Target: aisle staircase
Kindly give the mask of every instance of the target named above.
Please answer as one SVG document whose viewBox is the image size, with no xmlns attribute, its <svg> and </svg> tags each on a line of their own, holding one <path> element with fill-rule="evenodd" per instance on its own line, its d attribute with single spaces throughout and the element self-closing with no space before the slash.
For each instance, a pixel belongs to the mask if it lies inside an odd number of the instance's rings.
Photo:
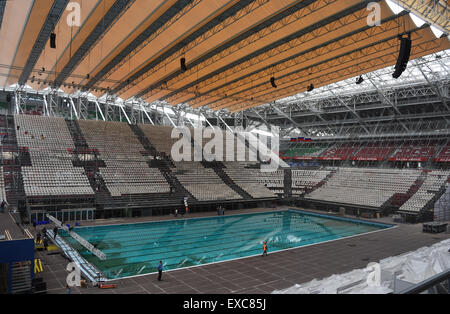
<svg viewBox="0 0 450 314">
<path fill-rule="evenodd" d="M 288 169 L 284 169 L 284 197 L 287 198 L 291 198 L 292 196 L 292 168 L 286 168 Z"/>
<path fill-rule="evenodd" d="M 16 154 L 17 158 L 13 157 L 12 159 L 2 159 L 3 163 L 3 171 L 6 199 L 10 206 L 10 208 L 15 208 L 19 209 L 22 221 L 24 223 L 28 222 L 29 214 L 25 206 L 19 206 L 20 203 L 24 203 L 26 199 L 22 171 L 22 166 L 31 166 L 31 156 L 26 148 L 18 146 L 15 123 L 13 115 L 2 115 L 0 118 L 0 127 L 3 133 L 7 133 L 7 136 L 3 137 L 1 142 L 2 148 L 2 152 L 11 152 L 13 156 Z"/>
<path fill-rule="evenodd" d="M 206 168 L 211 168 L 223 182 L 238 194 L 245 200 L 249 200 L 253 199 L 251 195 L 244 190 L 229 177 L 227 173 L 223 170 L 226 166 L 220 161 L 215 161 L 209 162 L 202 160 L 204 161 L 201 161 L 202 166 Z"/>
<path fill-rule="evenodd" d="M 172 189 L 172 193 L 169 197 L 174 197 L 178 199 L 186 197 L 190 200 L 196 200 L 196 198 L 182 185 L 178 179 L 173 173 L 171 168 L 175 168 L 174 164 L 170 157 L 157 151 L 155 147 L 141 129 L 136 125 L 129 125 L 131 129 L 136 136 L 139 140 L 144 149 L 141 153 L 146 159 L 147 164 L 151 168 L 158 168 L 161 173 L 164 177 Z"/>
<path fill-rule="evenodd" d="M 73 163 L 74 167 L 80 167 L 84 168 L 84 173 L 87 177 L 92 189 L 95 193 L 95 202 L 98 204 L 110 204 L 113 200 L 99 169 L 107 167 L 106 166 L 105 162 L 99 158 L 98 153 L 89 146 L 86 141 L 77 120 L 66 120 L 67 125 L 75 146 L 75 150 L 73 153 L 75 157 Z M 93 158 L 90 160 L 84 160 L 79 157 L 83 155 L 88 155 Z"/>
</svg>

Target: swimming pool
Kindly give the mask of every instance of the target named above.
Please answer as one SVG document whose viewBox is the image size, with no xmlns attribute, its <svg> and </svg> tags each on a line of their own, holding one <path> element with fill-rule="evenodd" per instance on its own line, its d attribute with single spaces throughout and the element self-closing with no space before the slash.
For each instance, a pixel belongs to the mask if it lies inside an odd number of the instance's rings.
<svg viewBox="0 0 450 314">
<path fill-rule="evenodd" d="M 329 216 L 295 210 L 286 210 L 273 212 L 175 220 L 144 223 L 74 228 L 74 231 L 107 255 L 107 260 L 102 261 L 81 246 L 65 232 L 60 233 L 62 237 L 79 252 L 82 257 L 102 271 L 108 279 L 122 278 L 156 272 L 159 261 L 163 261 L 166 270 L 170 270 L 247 257 L 262 254 L 263 241 L 267 241 L 269 253 L 377 231 L 392 227 L 392 225 L 382 224 Z"/>
</svg>

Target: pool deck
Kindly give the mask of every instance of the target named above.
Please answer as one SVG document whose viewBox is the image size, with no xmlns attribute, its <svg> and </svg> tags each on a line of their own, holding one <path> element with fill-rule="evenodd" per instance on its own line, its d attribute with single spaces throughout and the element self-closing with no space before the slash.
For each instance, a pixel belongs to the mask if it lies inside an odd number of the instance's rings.
<svg viewBox="0 0 450 314">
<path fill-rule="evenodd" d="M 4 240 L 19 240 L 28 239 L 29 237 L 25 235 L 16 223 L 16 221 L 15 214 L 12 214 L 8 212 L 4 212 L 6 213 L 0 213 L 0 234 L 5 235 L 6 239 Z M 31 226 L 30 230 L 30 232 L 32 228 Z M 10 236 L 10 239 L 7 238 Z"/>
<path fill-rule="evenodd" d="M 265 257 L 258 256 L 172 271 L 163 273 L 163 281 L 157 282 L 157 275 L 153 274 L 114 281 L 118 287 L 114 289 L 82 288 L 72 288 L 71 294 L 100 294 L 104 293 L 125 294 L 267 294 L 275 290 L 288 288 L 296 284 L 308 282 L 314 279 L 321 279 L 334 274 L 344 273 L 356 269 L 366 267 L 368 263 L 375 262 L 388 257 L 402 254 L 450 238 L 450 234 L 430 234 L 422 232 L 422 224 L 399 224 L 398 227 L 345 239 L 272 253 Z M 65 281 L 67 276 L 65 268 L 68 263 L 60 254 L 50 255 L 45 252 L 37 252 L 37 257 L 42 259 L 44 271 L 40 276 L 46 281 L 48 293 L 56 294 L 67 293 Z M 179 219 L 183 218 L 168 216 L 103 220 L 83 223 L 83 226 L 92 225 L 105 225 Z M 227 215 L 248 213 L 269 212 L 274 210 L 270 208 L 256 208 L 258 209 L 227 211 Z M 189 218 L 216 216 L 215 212 L 188 214 L 184 218 Z M 373 219 L 368 221 L 392 224 L 392 218 L 386 217 L 379 219 Z M 275 210 L 290 209 L 295 207 L 279 207 Z"/>
</svg>

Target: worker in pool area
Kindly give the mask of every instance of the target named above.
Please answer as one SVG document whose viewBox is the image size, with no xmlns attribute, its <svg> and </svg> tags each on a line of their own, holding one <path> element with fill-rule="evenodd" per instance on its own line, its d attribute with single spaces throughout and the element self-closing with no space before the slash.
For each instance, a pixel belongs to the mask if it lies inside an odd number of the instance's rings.
<svg viewBox="0 0 450 314">
<path fill-rule="evenodd" d="M 161 281 L 162 279 L 162 277 L 163 265 L 161 260 L 158 266 L 158 281 Z"/>
<path fill-rule="evenodd" d="M 267 246 L 267 242 L 265 241 L 264 241 L 263 248 L 263 255 L 261 256 L 267 256 L 267 248 L 268 250 Z"/>
</svg>

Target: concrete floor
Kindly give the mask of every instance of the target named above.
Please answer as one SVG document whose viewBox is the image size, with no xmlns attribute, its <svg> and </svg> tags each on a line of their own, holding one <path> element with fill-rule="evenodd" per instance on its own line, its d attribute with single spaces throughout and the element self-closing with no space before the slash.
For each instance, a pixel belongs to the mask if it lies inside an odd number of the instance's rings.
<svg viewBox="0 0 450 314">
<path fill-rule="evenodd" d="M 422 224 L 411 225 L 407 224 L 401 224 L 396 228 L 374 233 L 317 245 L 280 252 L 271 253 L 266 257 L 253 257 L 167 272 L 163 273 L 163 281 L 158 282 L 155 274 L 115 281 L 117 288 L 108 290 L 104 290 L 96 288 L 72 288 L 71 294 L 95 294 L 99 293 L 128 294 L 260 294 L 270 293 L 275 290 L 287 288 L 297 284 L 308 282 L 314 279 L 321 279 L 334 274 L 344 273 L 354 269 L 366 267 L 369 262 L 376 262 L 387 257 L 401 254 L 434 244 L 450 237 L 450 234 L 428 234 L 422 232 Z M 41 258 L 44 266 L 44 272 L 38 276 L 43 277 L 47 284 L 48 293 L 56 294 L 67 293 L 65 280 L 68 274 L 65 268 L 68 263 L 61 255 L 47 255 L 47 252 L 37 252 L 37 258 Z M 166 216 L 128 219 L 118 219 L 86 223 L 82 225 L 101 225 L 175 219 L 183 219 Z M 274 209 L 260 209 L 228 211 L 228 215 L 234 214 L 271 211 Z M 184 218 L 213 216 L 217 213 L 200 213 L 190 214 Z M 385 217 L 374 221 L 392 223 L 392 218 Z M 285 209 L 281 207 L 276 210 Z"/>
</svg>

